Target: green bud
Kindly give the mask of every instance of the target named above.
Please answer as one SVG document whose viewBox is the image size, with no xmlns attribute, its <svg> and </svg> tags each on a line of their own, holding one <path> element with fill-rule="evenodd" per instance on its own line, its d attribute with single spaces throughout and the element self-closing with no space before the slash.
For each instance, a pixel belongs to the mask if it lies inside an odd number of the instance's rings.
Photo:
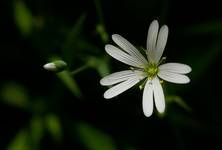
<svg viewBox="0 0 222 150">
<path fill-rule="evenodd" d="M 58 60 L 51 62 L 44 65 L 43 68 L 49 71 L 58 72 L 64 71 L 67 67 L 67 66 L 66 62 L 65 62 L 61 60 Z"/>
</svg>

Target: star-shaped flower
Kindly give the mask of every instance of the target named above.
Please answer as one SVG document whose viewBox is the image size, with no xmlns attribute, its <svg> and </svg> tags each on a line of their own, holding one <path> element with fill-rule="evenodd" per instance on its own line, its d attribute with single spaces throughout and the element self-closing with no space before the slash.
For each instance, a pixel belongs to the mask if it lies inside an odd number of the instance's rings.
<svg viewBox="0 0 222 150">
<path fill-rule="evenodd" d="M 147 43 L 147 50 L 145 50 L 147 55 L 147 59 L 129 42 L 121 36 L 117 34 L 112 35 L 113 40 L 119 47 L 108 44 L 105 47 L 106 52 L 114 58 L 126 64 L 131 66 L 131 69 L 118 72 L 111 74 L 105 77 L 100 80 L 100 84 L 106 86 L 115 85 L 104 93 L 104 98 L 109 99 L 114 97 L 118 95 L 132 87 L 144 79 L 143 103 L 142 103 L 144 115 L 148 117 L 152 115 L 153 111 L 153 103 L 155 103 L 156 108 L 159 113 L 163 113 L 165 109 L 165 100 L 163 90 L 160 82 L 160 78 L 169 82 L 181 84 L 189 83 L 190 79 L 184 74 L 191 72 L 191 67 L 187 65 L 179 63 L 168 63 L 162 64 L 162 59 L 161 58 L 167 42 L 168 34 L 168 27 L 164 24 L 159 30 L 159 25 L 157 20 L 154 20 L 150 25 L 148 32 Z"/>
</svg>

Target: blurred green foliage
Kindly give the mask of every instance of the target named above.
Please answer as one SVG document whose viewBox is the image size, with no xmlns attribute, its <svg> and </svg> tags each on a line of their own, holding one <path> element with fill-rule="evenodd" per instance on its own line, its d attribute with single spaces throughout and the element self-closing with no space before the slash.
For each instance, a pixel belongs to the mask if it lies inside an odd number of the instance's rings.
<svg viewBox="0 0 222 150">
<path fill-rule="evenodd" d="M 23 130 L 19 132 L 18 132 L 16 136 L 9 145 L 10 146 L 6 149 L 9 150 L 28 150 L 30 149 L 29 144 L 28 140 L 29 142 L 28 132 Z"/>
<path fill-rule="evenodd" d="M 170 17 L 175 17 L 176 13 L 170 14 L 173 7 L 169 1 L 144 1 L 140 3 L 133 1 L 106 1 L 94 0 L 80 5 L 66 2 L 28 1 L 15 0 L 6 4 L 10 6 L 7 16 L 9 20 L 13 20 L 12 29 L 20 32 L 10 37 L 10 41 L 6 43 L 15 51 L 15 55 L 9 54 L 14 67 L 7 67 L 15 76 L 19 74 L 22 78 L 9 79 L 8 74 L 1 80 L 0 93 L 1 105 L 3 109 L 3 114 L 6 118 L 2 124 L 7 127 L 1 127 L 0 149 L 13 150 L 65 149 L 111 150 L 154 149 L 162 148 L 183 149 L 193 147 L 193 141 L 204 136 L 207 140 L 211 138 L 221 139 L 222 127 L 220 105 L 220 97 L 215 96 L 215 92 L 220 94 L 220 84 L 214 81 L 220 78 L 217 62 L 221 57 L 222 25 L 221 20 L 200 22 L 187 25 L 177 24 L 180 20 L 172 21 Z M 191 84 L 186 87 L 166 85 L 164 88 L 166 95 L 167 109 L 166 113 L 155 115 L 150 118 L 145 118 L 142 113 L 140 97 L 132 91 L 116 100 L 107 101 L 102 98 L 103 88 L 98 86 L 100 78 L 120 68 L 124 68 L 105 53 L 104 44 L 111 42 L 109 38 L 112 32 L 122 30 L 120 34 L 126 35 L 126 39 L 129 35 L 136 35 L 134 40 L 138 42 L 146 36 L 147 17 L 149 21 L 156 17 L 163 23 L 169 23 L 174 29 L 170 30 L 169 49 L 166 54 L 180 60 L 179 54 L 183 55 L 183 60 L 192 66 Z M 62 60 L 69 65 L 65 70 L 56 73 L 48 72 L 42 68 L 43 64 L 55 60 Z M 11 56 L 21 60 L 20 53 L 25 65 L 21 66 L 18 60 L 12 60 Z M 13 36 L 16 40 L 15 45 L 11 44 Z M 68 10 L 61 11 L 62 7 Z M 7 57 L 2 60 L 9 61 Z M 181 45 L 180 41 L 185 41 Z M 176 50 L 179 46 L 180 51 Z M 176 10 L 180 10 L 179 6 Z M 175 39 L 172 38 L 177 35 Z"/>
<path fill-rule="evenodd" d="M 116 150 L 115 144 L 111 137 L 110 137 L 101 131 L 93 127 L 88 124 L 82 122 L 77 124 L 76 125 L 76 131 L 78 134 L 82 143 L 88 148 L 86 149 L 93 150 Z"/>
<path fill-rule="evenodd" d="M 27 108 L 29 104 L 28 101 L 29 98 L 28 95 L 26 88 L 25 88 L 21 85 L 14 82 L 11 82 L 6 84 L 1 87 L 1 99 L 6 103 L 13 106 L 21 108 Z"/>
<path fill-rule="evenodd" d="M 62 129 L 60 121 L 58 117 L 52 114 L 48 114 L 45 118 L 45 123 L 48 130 L 51 134 L 53 138 L 58 141 L 61 140 L 62 136 Z"/>
<path fill-rule="evenodd" d="M 33 24 L 34 26 L 33 21 L 34 21 L 33 18 L 31 11 L 28 9 L 23 1 L 15 1 L 14 4 L 14 14 L 15 22 L 19 29 L 23 35 L 29 35 L 30 33 L 33 29 Z"/>
<path fill-rule="evenodd" d="M 69 72 L 65 70 L 66 71 L 64 71 L 57 73 L 58 78 L 61 79 L 61 80 L 74 95 L 80 98 L 82 95 L 80 89 L 79 89 L 77 84 L 70 72 Z"/>
</svg>

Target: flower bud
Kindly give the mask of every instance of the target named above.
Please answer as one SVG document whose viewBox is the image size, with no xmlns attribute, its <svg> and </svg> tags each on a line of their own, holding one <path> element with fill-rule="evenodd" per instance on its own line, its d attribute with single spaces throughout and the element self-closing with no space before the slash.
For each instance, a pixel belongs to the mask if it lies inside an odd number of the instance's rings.
<svg viewBox="0 0 222 150">
<path fill-rule="evenodd" d="M 58 72 L 60 72 L 66 69 L 67 65 L 64 61 L 60 60 L 56 60 L 56 61 L 51 62 L 44 65 L 43 68 L 49 71 Z"/>
</svg>

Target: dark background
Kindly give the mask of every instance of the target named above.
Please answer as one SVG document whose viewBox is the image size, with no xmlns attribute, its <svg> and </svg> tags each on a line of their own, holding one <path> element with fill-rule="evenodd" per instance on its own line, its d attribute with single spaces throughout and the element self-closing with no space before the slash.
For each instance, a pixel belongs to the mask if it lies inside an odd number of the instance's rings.
<svg viewBox="0 0 222 150">
<path fill-rule="evenodd" d="M 221 81 L 221 72 L 220 59 L 222 55 L 222 15 L 220 1 L 213 0 L 209 1 L 179 0 L 123 0 L 83 1 L 79 0 L 69 1 L 30 0 L 22 1 L 2 0 L 1 5 L 1 37 L 0 48 L 1 52 L 0 105 L 0 149 L 14 150 L 63 149 L 115 150 L 154 149 L 198 149 L 207 147 L 220 149 L 222 136 Z M 163 117 L 155 113 L 149 119 L 144 116 L 142 110 L 142 92 L 137 88 L 130 89 L 117 97 L 110 100 L 103 99 L 103 94 L 107 88 L 100 85 L 99 80 L 107 73 L 125 69 L 129 67 L 116 61 L 105 53 L 104 47 L 105 43 L 114 43 L 110 40 L 111 34 L 118 33 L 138 47 L 145 47 L 148 27 L 150 22 L 156 18 L 161 25 L 167 24 L 169 28 L 169 37 L 164 56 L 168 56 L 166 62 L 180 62 L 190 65 L 194 70 L 188 75 L 191 79 L 191 83 L 184 85 L 177 85 L 169 83 L 164 84 L 165 97 L 176 96 L 184 101 L 187 105 L 184 105 L 174 99 L 167 104 L 167 110 Z M 62 78 L 59 74 L 44 70 L 42 66 L 56 56 L 67 62 L 70 70 L 74 70 L 82 66 L 90 64 L 88 68 L 72 76 L 82 94 L 82 96 L 65 85 Z M 98 25 L 102 26 L 102 31 L 98 30 Z M 190 109 L 186 109 L 188 105 Z"/>
</svg>

